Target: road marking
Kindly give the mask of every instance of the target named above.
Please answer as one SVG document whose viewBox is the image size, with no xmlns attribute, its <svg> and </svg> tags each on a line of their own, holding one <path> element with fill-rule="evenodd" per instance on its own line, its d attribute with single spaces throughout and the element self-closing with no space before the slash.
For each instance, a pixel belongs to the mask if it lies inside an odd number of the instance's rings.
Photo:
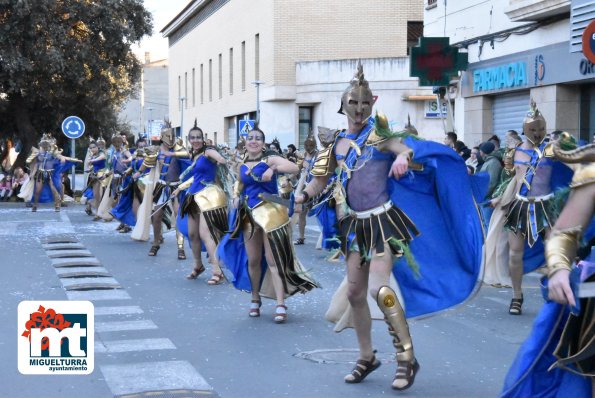
<svg viewBox="0 0 595 398">
<path fill-rule="evenodd" d="M 130 363 L 118 365 L 107 365 L 99 366 L 110 389 L 114 395 L 118 395 L 129 394 L 152 390 L 196 389 L 211 390 L 213 389 L 206 381 L 194 368 L 188 361 L 164 361 L 162 362 L 136 363 Z"/>
<path fill-rule="evenodd" d="M 95 322 L 95 331 L 99 333 L 106 332 L 122 331 L 139 330 L 156 329 L 158 328 L 156 324 L 150 320 L 134 320 L 132 321 L 122 321 L 100 322 Z"/>
<path fill-rule="evenodd" d="M 126 340 L 96 341 L 95 344 L 95 353 L 117 353 L 137 351 L 177 349 L 170 339 L 166 338 L 148 338 L 146 339 L 130 339 Z"/>
<path fill-rule="evenodd" d="M 86 300 L 90 301 L 111 300 L 131 299 L 130 295 L 125 291 L 120 289 L 118 290 L 109 290 L 87 291 L 66 291 L 66 294 L 69 300 Z"/>
<path fill-rule="evenodd" d="M 79 278 L 61 278 L 60 280 L 63 286 L 67 288 L 74 285 L 85 284 L 90 284 L 88 285 L 97 284 L 109 284 L 120 285 L 113 277 L 81 277 Z"/>
<path fill-rule="evenodd" d="M 141 314 L 145 312 L 139 307 L 137 306 L 113 306 L 99 307 L 95 306 L 95 316 L 114 315 L 124 315 Z"/>
</svg>

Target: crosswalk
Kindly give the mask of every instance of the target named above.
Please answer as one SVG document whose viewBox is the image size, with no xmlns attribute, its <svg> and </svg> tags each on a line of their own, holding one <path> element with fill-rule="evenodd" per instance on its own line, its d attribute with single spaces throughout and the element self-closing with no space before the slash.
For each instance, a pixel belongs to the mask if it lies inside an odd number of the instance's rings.
<svg viewBox="0 0 595 398">
<path fill-rule="evenodd" d="M 188 361 L 175 360 L 177 348 L 169 338 L 159 335 L 159 326 L 145 316 L 145 312 L 140 306 L 133 304 L 133 299 L 126 290 L 101 263 L 77 238 L 66 214 L 61 213 L 61 223 L 66 224 L 65 233 L 47 235 L 42 240 L 42 246 L 49 258 L 69 300 L 87 300 L 93 302 L 95 307 L 95 344 L 96 362 L 111 392 L 117 397 L 127 398 L 148 396 L 155 397 L 214 397 L 218 396 L 212 387 Z M 165 352 L 174 352 L 171 356 L 172 360 L 154 360 L 149 354 L 146 361 L 129 362 L 128 357 L 122 357 L 122 362 L 118 363 L 118 355 L 129 353 L 147 354 L 154 351 Z M 124 338 L 135 332 L 145 338 Z M 102 356 L 109 356 L 110 360 L 103 363 Z M 160 354 L 159 358 L 168 357 Z"/>
</svg>

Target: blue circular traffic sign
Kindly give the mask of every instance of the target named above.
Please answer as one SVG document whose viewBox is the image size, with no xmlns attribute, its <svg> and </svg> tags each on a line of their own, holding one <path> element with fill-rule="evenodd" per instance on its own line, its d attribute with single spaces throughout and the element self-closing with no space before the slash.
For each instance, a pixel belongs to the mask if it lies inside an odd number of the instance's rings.
<svg viewBox="0 0 595 398">
<path fill-rule="evenodd" d="M 85 125 L 82 119 L 76 116 L 70 116 L 65 118 L 62 124 L 62 130 L 65 135 L 69 138 L 74 139 L 80 138 L 83 134 L 85 130 Z"/>
</svg>

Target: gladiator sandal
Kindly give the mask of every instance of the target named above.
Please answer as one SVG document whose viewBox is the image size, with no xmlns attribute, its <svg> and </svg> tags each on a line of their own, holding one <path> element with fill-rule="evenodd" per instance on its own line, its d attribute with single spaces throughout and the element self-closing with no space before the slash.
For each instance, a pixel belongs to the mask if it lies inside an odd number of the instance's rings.
<svg viewBox="0 0 595 398">
<path fill-rule="evenodd" d="M 304 245 L 305 243 L 305 238 L 298 238 L 294 243 L 294 245 Z"/>
<path fill-rule="evenodd" d="M 412 341 L 403 309 L 399 302 L 395 292 L 389 286 L 382 286 L 379 291 L 377 297 L 377 302 L 381 310 L 385 316 L 385 321 L 388 325 L 389 333 L 393 338 L 393 344 L 396 349 L 397 367 L 394 380 L 391 387 L 396 390 L 403 390 L 407 389 L 413 385 L 415 377 L 420 367 L 414 355 Z"/>
<path fill-rule="evenodd" d="M 195 266 L 192 272 L 186 276 L 187 279 L 192 280 L 197 279 L 199 275 L 203 273 L 206 270 L 203 264 L 200 264 L 200 266 L 196 265 Z"/>
<path fill-rule="evenodd" d="M 147 254 L 150 256 L 156 256 L 158 251 L 159 251 L 160 247 L 159 245 L 153 245 L 150 249 L 149 253 Z"/>
<path fill-rule="evenodd" d="M 381 366 L 381 362 L 373 355 L 372 359 L 369 361 L 363 359 L 359 359 L 350 374 L 346 375 L 344 379 L 345 383 L 354 384 L 362 382 L 370 373 L 377 369 Z M 378 351 L 374 350 L 373 352 L 374 354 Z"/>
<path fill-rule="evenodd" d="M 522 305 L 524 301 L 523 295 L 521 293 L 521 298 L 519 299 L 513 298 L 511 301 L 509 308 L 509 314 L 512 315 L 522 315 Z"/>
<path fill-rule="evenodd" d="M 251 302 L 249 314 L 250 317 L 260 317 L 260 308 L 262 305 L 262 301 L 259 299 L 252 299 Z"/>
<path fill-rule="evenodd" d="M 274 322 L 278 324 L 287 322 L 287 306 L 283 305 L 278 305 L 277 304 L 274 318 Z"/>
</svg>

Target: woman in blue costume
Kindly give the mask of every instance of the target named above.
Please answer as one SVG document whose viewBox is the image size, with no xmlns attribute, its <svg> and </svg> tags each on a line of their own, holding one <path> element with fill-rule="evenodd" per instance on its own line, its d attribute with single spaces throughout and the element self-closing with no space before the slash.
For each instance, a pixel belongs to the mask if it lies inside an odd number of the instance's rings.
<svg viewBox="0 0 595 398">
<path fill-rule="evenodd" d="M 238 172 L 239 177 L 234 188 L 234 207 L 238 210 L 230 215 L 230 222 L 234 222 L 232 232 L 226 236 L 218 251 L 222 261 L 234 273 L 233 284 L 238 288 L 251 291 L 252 297 L 249 316 L 260 317 L 261 297 L 276 299 L 274 322 L 283 324 L 287 319 L 287 308 L 285 304 L 285 298 L 298 292 L 304 293 L 316 287 L 316 283 L 304 269 L 296 257 L 291 240 L 290 221 L 287 208 L 279 204 L 263 200 L 259 194 L 278 195 L 277 177 L 278 173 L 296 174 L 299 170 L 298 166 L 273 151 L 264 151 L 265 135 L 260 129 L 256 128 L 248 133 L 246 140 L 246 154 Z M 244 245 L 235 245 L 239 239 L 243 240 Z M 264 253 L 266 265 L 262 263 Z M 249 276 L 249 284 L 244 280 Z"/>
<path fill-rule="evenodd" d="M 97 211 L 102 194 L 101 180 L 103 179 L 105 173 L 106 157 L 104 151 L 98 147 L 99 140 L 104 140 L 100 137 L 97 141 L 91 141 L 88 148 L 90 152 L 90 154 L 87 165 L 91 170 L 88 176 L 87 186 L 83 193 L 83 195 L 87 200 L 85 212 L 89 215 L 94 215 L 93 210 Z"/>
<path fill-rule="evenodd" d="M 595 253 L 591 252 L 590 260 L 581 262 L 575 268 L 572 264 L 577 255 L 581 240 L 586 235 L 587 227 L 592 224 L 595 207 L 595 144 L 572 151 L 564 151 L 555 145 L 554 150 L 556 157 L 566 163 L 583 163 L 576 170 L 571 183 L 571 193 L 567 203 L 554 226 L 546 246 L 546 254 L 549 280 L 547 284 L 550 301 L 546 302 L 537 317 L 531 334 L 521 347 L 513 364 L 507 375 L 501 397 L 506 398 L 537 397 L 548 398 L 586 398 L 595 396 L 595 303 L 593 297 L 577 298 L 577 282 L 595 282 Z"/>
<path fill-rule="evenodd" d="M 513 296 L 509 308 L 509 315 L 521 315 L 523 302 L 522 285 L 523 274 L 531 271 L 541 265 L 541 261 L 533 262 L 533 267 L 523 267 L 530 262 L 524 260 L 526 244 L 529 249 L 536 247 L 540 255 L 542 251 L 538 244 L 542 238 L 546 238 L 559 213 L 555 201 L 555 190 L 561 187 L 566 187 L 572 175 L 572 170 L 555 160 L 551 144 L 544 143 L 546 132 L 546 121 L 532 100 L 530 110 L 523 122 L 523 133 L 526 139 L 521 145 L 516 148 L 513 157 L 514 167 L 513 172 L 514 176 L 509 182 L 501 197 L 491 202 L 507 211 L 503 227 L 508 230 L 509 266 L 513 291 Z M 490 234 L 487 238 L 491 246 L 493 238 Z M 536 256 L 540 261 L 542 256 Z M 496 229 L 490 228 L 496 233 Z"/>
<path fill-rule="evenodd" d="M 459 155 L 440 144 L 408 138 L 404 140 L 389 130 L 386 118 L 382 117 L 375 121 L 371 116 L 374 97 L 364 76 L 362 66 L 358 65 L 357 72 L 342 96 L 340 112 L 347 115 L 348 130 L 339 135 L 335 143 L 319 153 L 311 173 L 316 177 L 295 199 L 296 203 L 303 203 L 322 192 L 333 175 L 335 179 L 332 194 L 342 242 L 341 248 L 347 263 L 347 280 L 345 292 L 359 344 L 360 357 L 351 373 L 344 377 L 345 383 L 359 383 L 380 366 L 380 361 L 376 359 L 371 340 L 371 316 L 367 298 L 368 293 L 374 298 L 388 325 L 397 353 L 397 368 L 392 385 L 392 389 L 405 390 L 413 384 L 419 365 L 414 353 L 406 317 L 426 315 L 458 304 L 470 297 L 477 287 L 481 266 L 482 231 L 464 161 Z M 393 258 L 401 256 L 410 257 L 409 246 L 415 254 L 419 270 L 410 258 L 411 268 L 400 264 L 393 265 Z M 391 271 L 401 286 L 402 301 L 389 285 Z M 422 164 L 413 174 L 408 172 L 410 161 Z M 400 302 L 407 304 L 407 313 Z M 418 230 L 423 233 L 417 239 Z"/>
<path fill-rule="evenodd" d="M 186 278 L 195 279 L 205 271 L 201 256 L 202 246 L 205 246 L 212 269 L 212 277 L 206 282 L 210 285 L 219 285 L 223 279 L 223 275 L 216 252 L 216 247 L 227 229 L 228 222 L 227 217 L 228 199 L 220 184 L 223 182 L 218 179 L 218 167 L 224 167 L 227 162 L 214 146 L 206 146 L 203 131 L 197 126 L 195 120 L 195 124 L 188 134 L 188 138 L 190 145 L 190 157 L 193 163 L 183 174 L 190 173 L 190 178 L 183 182 L 171 195 L 176 196 L 182 191 L 187 189 L 185 197 L 181 199 L 180 212 L 181 217 L 187 217 L 188 228 L 188 236 L 195 262 L 193 270 Z"/>
<path fill-rule="evenodd" d="M 73 162 L 82 163 L 80 160 L 73 158 L 63 156 L 55 144 L 55 139 L 45 133 L 39 143 L 40 149 L 33 148 L 32 152 L 27 161 L 32 171 L 32 180 L 34 183 L 34 189 L 32 211 L 36 213 L 38 202 L 44 203 L 49 202 L 53 199 L 56 212 L 59 212 L 61 205 L 62 179 L 62 174 L 72 166 Z"/>
<path fill-rule="evenodd" d="M 138 178 L 136 179 L 133 177 L 138 171 L 141 176 L 144 174 L 139 172 L 144 160 L 145 150 L 147 142 L 145 137 L 140 137 L 137 141 L 137 146 L 132 155 L 132 159 L 130 163 L 130 167 L 124 172 L 122 182 L 118 189 L 118 193 L 119 199 L 117 203 L 109 213 L 123 225 L 119 230 L 120 233 L 129 233 L 136 224 L 136 219 L 137 211 L 142 201 L 143 194 L 142 187 Z"/>
</svg>

